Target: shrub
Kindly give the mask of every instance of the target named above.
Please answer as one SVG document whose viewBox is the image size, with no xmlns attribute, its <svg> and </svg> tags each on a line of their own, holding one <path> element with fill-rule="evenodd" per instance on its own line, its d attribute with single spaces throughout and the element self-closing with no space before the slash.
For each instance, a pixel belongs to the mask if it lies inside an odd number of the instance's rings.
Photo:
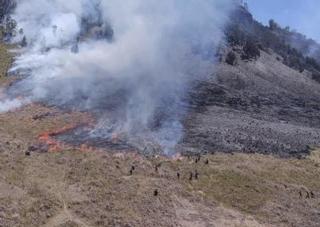
<svg viewBox="0 0 320 227">
<path fill-rule="evenodd" d="M 26 47 L 27 45 L 27 41 L 26 36 L 23 36 L 23 39 L 21 41 L 21 45 L 20 43 L 21 47 Z"/>
<path fill-rule="evenodd" d="M 320 72 L 313 72 L 312 75 L 312 79 L 320 83 Z"/>
<path fill-rule="evenodd" d="M 233 66 L 236 65 L 237 61 L 237 59 L 236 54 L 232 51 L 231 51 L 227 54 L 225 62 L 228 64 Z"/>
<path fill-rule="evenodd" d="M 13 11 L 16 6 L 16 1 L 12 0 L 0 0 L 0 22 L 4 22 L 3 21 L 5 18 L 7 16 Z"/>
<path fill-rule="evenodd" d="M 320 66 L 317 61 L 313 58 L 310 57 L 306 57 L 306 64 L 310 66 L 319 71 L 320 71 Z"/>
<path fill-rule="evenodd" d="M 279 25 L 272 19 L 270 20 L 269 21 L 269 28 L 270 30 L 274 30 L 279 29 Z"/>
<path fill-rule="evenodd" d="M 253 41 L 248 39 L 244 47 L 243 48 L 243 52 L 241 56 L 241 57 L 243 60 L 258 59 L 256 58 L 260 57 L 260 51 L 257 44 Z"/>
</svg>

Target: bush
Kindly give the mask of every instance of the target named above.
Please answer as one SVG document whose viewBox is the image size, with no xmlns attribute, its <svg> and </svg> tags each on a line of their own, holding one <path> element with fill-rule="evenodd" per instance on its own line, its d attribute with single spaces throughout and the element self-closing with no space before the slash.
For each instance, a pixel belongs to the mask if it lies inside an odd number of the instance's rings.
<svg viewBox="0 0 320 227">
<path fill-rule="evenodd" d="M 231 24 L 227 27 L 226 34 L 227 40 L 230 46 L 244 45 L 244 42 L 245 44 L 247 38 L 247 34 L 242 30 L 241 29 L 238 25 L 232 24 Z"/>
<path fill-rule="evenodd" d="M 286 59 L 286 61 L 284 63 L 291 68 L 292 68 L 299 71 L 300 72 L 302 72 L 304 70 L 304 66 L 302 62 L 301 63 L 301 58 L 298 57 L 293 55 L 289 55 Z"/>
<path fill-rule="evenodd" d="M 5 18 L 7 16 L 13 11 L 16 6 L 16 1 L 12 0 L 0 0 L 0 22 L 4 22 L 3 21 Z"/>
<path fill-rule="evenodd" d="M 225 62 L 228 64 L 233 66 L 236 65 L 237 61 L 237 59 L 236 54 L 232 51 L 231 51 L 227 54 Z"/>
<path fill-rule="evenodd" d="M 23 40 L 22 38 L 20 45 L 22 46 L 20 47 L 26 47 L 27 45 L 27 41 L 26 36 L 23 36 Z"/>
<path fill-rule="evenodd" d="M 271 30 L 275 30 L 279 29 L 279 25 L 272 19 L 270 20 L 269 21 L 269 29 Z"/>
<path fill-rule="evenodd" d="M 257 44 L 253 41 L 248 39 L 244 47 L 243 48 L 243 52 L 241 56 L 242 60 L 258 59 L 256 58 L 260 57 L 260 51 Z"/>
<path fill-rule="evenodd" d="M 310 66 L 319 71 L 320 71 L 320 64 L 318 64 L 318 63 L 315 59 L 310 57 L 306 57 L 306 64 Z"/>
<path fill-rule="evenodd" d="M 313 72 L 312 75 L 312 79 L 320 83 L 320 72 Z"/>
</svg>

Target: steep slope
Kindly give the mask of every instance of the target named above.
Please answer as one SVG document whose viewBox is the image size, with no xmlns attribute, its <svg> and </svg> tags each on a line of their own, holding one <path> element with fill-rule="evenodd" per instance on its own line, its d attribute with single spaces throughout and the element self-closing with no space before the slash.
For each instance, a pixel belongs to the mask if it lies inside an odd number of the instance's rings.
<svg viewBox="0 0 320 227">
<path fill-rule="evenodd" d="M 235 13 L 227 34 L 230 42 L 227 46 L 222 48 L 221 55 L 221 62 L 214 73 L 205 81 L 201 81 L 194 89 L 191 95 L 191 103 L 194 111 L 186 118 L 186 134 L 183 144 L 187 151 L 196 148 L 208 152 L 217 150 L 271 153 L 283 156 L 293 155 L 299 156 L 308 152 L 310 146 L 320 145 L 320 85 L 313 77 L 314 73 L 318 71 L 308 64 L 305 57 L 299 52 L 289 52 L 283 53 L 283 49 L 277 49 L 277 39 L 268 45 L 263 41 L 265 33 L 273 36 L 274 32 L 255 21 L 250 13 L 243 8 L 239 8 Z M 299 56 L 298 60 L 301 64 L 302 70 L 288 63 L 285 58 L 289 59 L 293 57 Z M 243 58 L 248 50 L 258 52 L 253 57 Z M 288 43 L 284 43 L 282 47 L 288 50 L 294 50 Z M 232 61 L 227 60 L 231 52 L 233 56 Z M 238 33 L 234 33 L 235 25 Z M 258 28 L 261 32 L 255 32 Z M 248 44 L 250 48 L 245 49 Z"/>
<path fill-rule="evenodd" d="M 231 66 L 225 63 L 221 63 L 211 78 L 209 82 L 201 83 L 191 96 L 195 107 L 193 112 L 186 120 L 187 128 L 185 142 L 204 151 L 213 151 L 217 150 L 230 151 L 265 152 L 283 155 L 292 154 L 307 153 L 309 145 L 319 145 L 320 137 L 320 104 L 320 84 L 316 83 L 306 74 L 302 74 L 284 65 L 276 59 L 276 55 L 272 55 L 262 52 L 260 57 L 257 61 L 247 62 L 239 61 L 238 66 Z"/>
</svg>

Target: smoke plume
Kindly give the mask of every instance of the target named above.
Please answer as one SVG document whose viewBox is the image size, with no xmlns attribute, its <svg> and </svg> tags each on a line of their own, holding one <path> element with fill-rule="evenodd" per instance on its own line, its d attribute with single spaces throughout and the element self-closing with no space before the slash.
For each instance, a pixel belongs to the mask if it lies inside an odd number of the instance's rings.
<svg viewBox="0 0 320 227">
<path fill-rule="evenodd" d="M 215 49 L 223 38 L 223 27 L 232 6 L 232 0 L 129 0 L 125 1 L 113 0 L 18 0 L 16 8 L 12 16 L 17 22 L 19 32 L 12 42 L 24 44 L 10 71 L 24 76 L 24 78 L 13 86 L 10 93 L 15 96 L 22 96 L 33 102 L 43 102 L 53 105 L 91 111 L 98 115 L 100 120 L 90 136 L 108 137 L 113 133 L 124 133 L 141 148 L 149 141 L 159 144 L 166 154 L 170 154 L 182 136 L 181 120 L 185 112 L 183 100 L 189 85 L 193 82 L 209 74 L 214 66 Z"/>
</svg>

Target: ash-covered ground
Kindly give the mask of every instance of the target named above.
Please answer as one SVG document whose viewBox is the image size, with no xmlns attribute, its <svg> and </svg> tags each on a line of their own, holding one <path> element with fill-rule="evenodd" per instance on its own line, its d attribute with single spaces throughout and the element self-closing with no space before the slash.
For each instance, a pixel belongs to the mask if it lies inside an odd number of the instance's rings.
<svg viewBox="0 0 320 227">
<path fill-rule="evenodd" d="M 272 154 L 283 157 L 295 156 L 301 157 L 309 153 L 311 147 L 320 146 L 320 84 L 312 80 L 308 72 L 301 73 L 288 67 L 278 60 L 279 56 L 274 53 L 261 52 L 261 56 L 257 60 L 245 61 L 241 60 L 239 55 L 237 65 L 232 66 L 222 61 L 217 67 L 216 72 L 211 75 L 204 81 L 199 82 L 190 93 L 186 118 L 184 122 L 184 137 L 177 147 L 177 153 L 209 153 L 218 151 L 227 152 L 244 152 L 249 153 L 254 152 Z M 90 128 L 78 128 L 56 137 L 61 140 L 77 146 L 85 143 L 91 147 L 113 149 L 117 151 L 129 149 L 138 151 L 145 154 L 161 148 L 154 146 L 138 146 L 139 141 L 130 141 L 122 135 L 115 139 L 90 135 Z"/>
<path fill-rule="evenodd" d="M 278 55 L 274 53 L 261 52 L 261 56 L 257 60 L 249 61 L 238 60 L 237 64 L 233 66 L 222 62 L 215 73 L 211 75 L 208 81 L 200 82 L 191 95 L 191 106 L 192 110 L 185 120 L 185 137 L 182 144 L 186 150 L 201 152 L 222 151 L 228 152 L 233 151 L 270 153 L 282 156 L 294 155 L 299 156 L 308 152 L 310 146 L 320 145 L 320 84 L 313 80 L 308 72 L 301 73 L 288 67 L 281 62 Z"/>
<path fill-rule="evenodd" d="M 185 136 L 181 144 L 185 151 L 199 152 L 226 151 L 255 152 L 273 154 L 285 157 L 291 156 L 300 157 L 309 152 L 310 147 L 320 145 L 320 72 L 319 57 L 311 54 L 313 49 L 320 49 L 320 45 L 311 39 L 307 39 L 304 35 L 286 28 L 282 28 L 275 22 L 271 20 L 270 24 L 266 26 L 258 22 L 246 7 L 239 7 L 231 14 L 229 24 L 226 29 L 227 47 L 222 47 L 218 54 L 220 62 L 215 71 L 210 74 L 207 79 L 196 84 L 191 92 L 189 99 L 190 103 L 190 110 L 185 120 Z M 292 40 L 300 40 L 294 44 Z"/>
</svg>

